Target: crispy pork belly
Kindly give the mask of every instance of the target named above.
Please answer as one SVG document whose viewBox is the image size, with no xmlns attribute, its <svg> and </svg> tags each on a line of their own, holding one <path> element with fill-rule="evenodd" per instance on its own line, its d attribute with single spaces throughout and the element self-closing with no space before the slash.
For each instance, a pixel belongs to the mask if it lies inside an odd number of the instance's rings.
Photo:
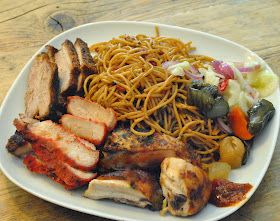
<svg viewBox="0 0 280 221">
<path fill-rule="evenodd" d="M 195 214 L 199 212 L 207 203 L 209 199 L 211 192 L 211 184 L 206 173 L 199 167 L 192 164 L 191 163 L 179 158 L 166 158 L 161 165 L 160 183 L 167 205 L 168 206 L 164 209 L 168 211 L 173 215 L 178 216 L 186 216 Z"/>
<path fill-rule="evenodd" d="M 46 175 L 62 185 L 67 189 L 74 189 L 82 186 L 88 183 L 93 179 L 95 178 L 97 174 L 96 173 L 86 172 L 76 169 L 70 166 L 69 164 L 58 161 L 51 161 L 45 162 L 35 155 L 28 154 L 24 159 L 24 163 L 30 171 L 34 172 L 39 174 Z M 48 154 L 45 150 L 43 154 Z"/>
<path fill-rule="evenodd" d="M 50 153 L 54 159 L 61 160 L 67 163 L 73 167 L 79 169 L 89 171 L 95 168 L 97 163 L 99 159 L 99 151 L 95 150 L 84 144 L 79 137 L 66 130 L 61 126 L 49 120 L 32 124 L 27 124 L 19 119 L 15 119 L 14 124 L 19 132 L 28 140 L 32 143 L 36 143 L 41 145 L 48 149 Z"/>
<path fill-rule="evenodd" d="M 37 55 L 33 63 L 30 71 L 28 77 L 27 86 L 27 90 L 25 96 L 25 115 L 31 118 L 44 119 L 49 117 L 52 113 L 53 106 L 56 102 L 57 78 L 57 66 L 52 62 L 51 62 L 49 57 L 46 53 L 42 53 L 39 55 Z"/>
<path fill-rule="evenodd" d="M 161 163 L 165 158 L 170 157 L 176 157 L 177 155 L 176 150 L 172 150 L 168 149 L 170 150 L 150 150 L 138 152 L 121 151 L 114 153 L 104 153 L 104 158 L 101 159 L 99 163 L 100 169 L 100 170 L 104 171 L 113 170 L 118 170 L 128 168 L 152 169 L 154 169 L 159 168 Z"/>
<path fill-rule="evenodd" d="M 48 45 L 44 48 L 46 48 L 46 52 L 48 55 L 51 62 L 55 63 L 55 55 L 58 51 L 56 48 L 50 45 Z"/>
<path fill-rule="evenodd" d="M 96 145 L 100 145 L 104 140 L 106 136 L 107 132 L 107 128 L 105 124 L 103 123 L 85 119 L 80 117 L 75 116 L 68 114 L 66 114 L 62 116 L 61 121 L 62 126 L 78 136 L 91 142 L 95 144 Z"/>
<path fill-rule="evenodd" d="M 59 91 L 61 95 L 68 95 L 74 92 L 76 92 L 77 82 L 78 76 L 80 71 L 79 68 L 79 62 L 77 53 L 72 42 L 68 40 L 67 40 L 61 45 L 61 49 L 55 54 L 55 61 L 58 67 L 59 87 Z"/>
<path fill-rule="evenodd" d="M 7 150 L 14 155 L 18 157 L 23 157 L 32 151 L 32 147 L 30 143 L 24 139 L 24 138 L 21 134 L 16 131 L 15 134 L 10 137 L 6 146 Z"/>
<path fill-rule="evenodd" d="M 84 195 L 89 198 L 97 200 L 98 199 L 112 199 L 119 202 L 128 204 L 144 208 L 145 207 L 149 207 L 155 210 L 160 210 L 162 203 L 163 198 L 161 190 L 159 185 L 155 178 L 151 175 L 146 172 L 139 170 L 124 170 L 122 171 L 117 171 L 100 176 L 90 182 L 89 186 Z"/>
<path fill-rule="evenodd" d="M 105 123 L 109 131 L 113 130 L 116 126 L 117 120 L 116 114 L 113 109 L 109 108 L 105 108 L 99 104 L 77 96 L 70 96 L 69 98 L 68 96 L 67 112 L 75 116 L 76 116 L 99 122 Z"/>
</svg>

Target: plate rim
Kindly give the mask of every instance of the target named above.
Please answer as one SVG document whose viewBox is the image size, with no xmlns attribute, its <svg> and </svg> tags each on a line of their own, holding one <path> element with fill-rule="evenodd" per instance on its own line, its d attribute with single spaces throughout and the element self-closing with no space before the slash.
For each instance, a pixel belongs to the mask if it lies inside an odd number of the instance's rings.
<svg viewBox="0 0 280 221">
<path fill-rule="evenodd" d="M 201 35 L 207 36 L 212 38 L 221 40 L 228 43 L 240 48 L 246 51 L 260 59 L 265 62 L 269 70 L 275 74 L 269 65 L 257 54 L 246 47 L 240 44 L 222 37 L 209 33 L 198 30 L 187 28 L 182 27 L 175 25 L 171 25 L 159 23 L 144 21 L 109 21 L 105 21 L 93 22 L 80 25 L 67 30 L 57 35 L 56 35 L 40 47 L 29 59 L 25 64 L 10 87 L 3 100 L 1 104 L 0 111 L 0 117 L 1 119 L 3 110 L 10 98 L 11 93 L 20 80 L 23 75 L 23 73 L 26 69 L 33 61 L 36 55 L 43 51 L 46 45 L 58 38 L 71 32 L 85 27 L 93 25 L 106 24 L 137 24 L 149 26 L 156 26 L 170 28 L 170 29 L 186 31 L 195 33 Z M 4 175 L 12 182 L 16 185 L 29 193 L 42 199 L 48 202 L 70 209 L 84 213 L 101 217 L 116 220 L 139 221 L 143 219 L 139 218 L 127 218 L 116 215 L 113 215 L 96 210 L 87 209 L 60 201 L 44 195 L 26 187 L 19 182 L 5 170 L 0 159 L 0 168 Z M 270 164 L 276 147 L 276 143 L 279 135 L 279 129 L 280 123 L 278 122 L 277 132 L 276 139 L 274 139 L 272 144 L 273 148 L 269 153 L 268 158 L 269 158 L 263 168 L 260 178 L 253 187 L 251 191 L 247 195 L 245 199 L 235 206 L 227 207 L 231 209 L 228 211 L 226 211 L 211 219 L 212 221 L 221 219 L 226 217 L 232 214 L 243 206 L 252 196 L 258 188 L 264 177 L 267 171 Z M 279 93 L 279 86 L 276 92 Z"/>
</svg>

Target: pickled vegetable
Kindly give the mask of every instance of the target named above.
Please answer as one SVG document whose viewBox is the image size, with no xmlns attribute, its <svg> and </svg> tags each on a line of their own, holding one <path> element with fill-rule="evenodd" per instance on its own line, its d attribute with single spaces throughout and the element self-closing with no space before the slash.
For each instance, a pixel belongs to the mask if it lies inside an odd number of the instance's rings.
<svg viewBox="0 0 280 221">
<path fill-rule="evenodd" d="M 242 165 L 245 165 L 246 164 L 250 154 L 251 149 L 253 145 L 253 138 L 252 140 L 244 141 L 243 141 L 245 149 L 245 151 L 242 161 Z"/>
<path fill-rule="evenodd" d="M 272 103 L 264 99 L 261 100 L 248 110 L 249 124 L 248 128 L 250 132 L 251 133 L 255 135 L 261 132 L 266 125 L 273 116 L 275 112 L 275 109 Z"/>
<path fill-rule="evenodd" d="M 193 81 L 191 85 L 190 84 L 188 94 L 189 102 L 190 104 L 198 107 L 201 113 L 208 118 L 215 118 L 224 116 L 228 113 L 229 109 L 229 105 L 228 104 L 219 93 L 217 87 L 213 85 L 208 84 L 201 81 Z"/>
<path fill-rule="evenodd" d="M 259 92 L 261 97 L 265 97 L 268 96 L 274 92 L 278 86 L 278 76 L 266 69 L 264 70 L 259 72 L 248 74 L 247 79 L 248 80 L 250 85 L 253 87 Z"/>
<path fill-rule="evenodd" d="M 233 169 L 241 167 L 243 158 L 245 153 L 245 148 L 243 142 L 238 138 L 234 136 L 230 136 L 225 138 L 220 142 L 220 161 L 228 163 Z"/>
<path fill-rule="evenodd" d="M 208 176 L 211 181 L 215 179 L 227 179 L 231 170 L 231 166 L 227 163 L 223 162 L 214 162 L 210 164 L 208 170 Z"/>
</svg>

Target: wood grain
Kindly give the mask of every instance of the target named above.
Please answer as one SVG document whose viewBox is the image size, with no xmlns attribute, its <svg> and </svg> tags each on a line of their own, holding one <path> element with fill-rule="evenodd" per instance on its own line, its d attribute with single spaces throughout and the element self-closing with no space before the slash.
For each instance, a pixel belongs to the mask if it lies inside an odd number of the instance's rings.
<svg viewBox="0 0 280 221">
<path fill-rule="evenodd" d="M 175 25 L 200 30 L 227 38 L 243 45 L 258 53 L 272 68 L 276 73 L 280 73 L 280 0 L 259 1 L 235 0 L 230 1 L 192 0 L 188 1 L 170 0 L 155 1 L 142 0 L 128 1 L 124 0 L 116 1 L 107 0 L 101 1 L 59 1 L 52 0 L 48 1 L 40 0 L 35 1 L 31 0 L 0 0 L 0 102 L 2 102 L 8 90 L 24 65 L 37 49 L 54 36 L 72 27 L 86 23 L 107 20 L 126 20 L 149 21 Z M 101 218 L 79 213 L 44 201 L 20 189 L 12 183 L 0 172 L 0 220 L 106 220 Z M 245 221 L 280 221 L 280 178 L 279 174 L 280 166 L 280 142 L 278 137 L 276 149 L 267 173 L 257 191 L 249 201 L 240 210 L 223 220 L 232 221 L 236 220 Z"/>
</svg>

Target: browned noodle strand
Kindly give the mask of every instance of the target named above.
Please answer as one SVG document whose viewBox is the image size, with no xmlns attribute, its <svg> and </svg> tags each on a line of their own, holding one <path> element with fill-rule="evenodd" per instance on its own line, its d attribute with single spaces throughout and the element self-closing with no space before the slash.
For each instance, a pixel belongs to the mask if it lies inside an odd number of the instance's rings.
<svg viewBox="0 0 280 221">
<path fill-rule="evenodd" d="M 191 42 L 185 43 L 177 39 L 159 36 L 159 32 L 156 28 L 156 36 L 152 37 L 141 35 L 132 36 L 122 35 L 107 42 L 103 42 L 95 44 L 90 47 L 91 52 L 95 54 L 94 58 L 96 63 L 98 74 L 88 76 L 84 84 L 85 97 L 106 107 L 111 107 L 116 111 L 118 120 L 130 122 L 130 128 L 133 133 L 140 136 L 149 136 L 156 132 L 164 133 L 180 139 L 193 145 L 196 151 L 201 157 L 202 163 L 208 163 L 213 161 L 214 153 L 219 147 L 219 141 L 225 137 L 213 120 L 206 119 L 198 112 L 197 108 L 188 104 L 187 99 L 187 86 L 190 81 L 187 76 L 182 77 L 171 75 L 170 72 L 163 68 L 162 64 L 167 61 L 187 61 L 196 67 L 202 67 L 207 62 L 211 61 L 211 57 L 191 54 L 191 51 L 195 49 L 191 44 Z"/>
</svg>

